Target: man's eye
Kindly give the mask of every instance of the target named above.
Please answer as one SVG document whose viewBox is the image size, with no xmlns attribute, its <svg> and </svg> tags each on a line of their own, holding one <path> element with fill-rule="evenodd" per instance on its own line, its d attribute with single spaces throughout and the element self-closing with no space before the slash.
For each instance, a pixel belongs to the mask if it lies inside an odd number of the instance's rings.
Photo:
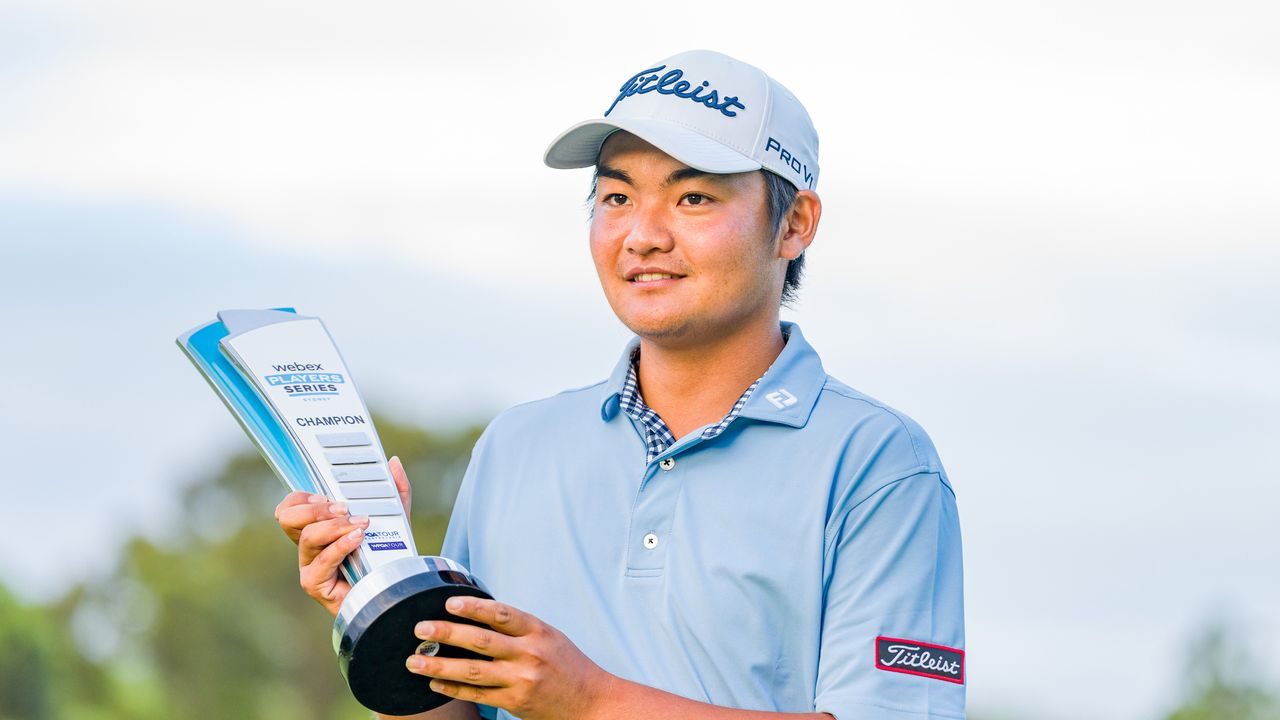
<svg viewBox="0 0 1280 720">
<path fill-rule="evenodd" d="M 690 205 L 705 205 L 709 200 L 705 195 L 698 193 L 689 193 L 683 196 L 682 200 Z"/>
<path fill-rule="evenodd" d="M 603 200 L 605 204 L 614 205 L 625 205 L 628 199 L 625 195 L 618 193 L 609 193 L 604 196 Z"/>
</svg>

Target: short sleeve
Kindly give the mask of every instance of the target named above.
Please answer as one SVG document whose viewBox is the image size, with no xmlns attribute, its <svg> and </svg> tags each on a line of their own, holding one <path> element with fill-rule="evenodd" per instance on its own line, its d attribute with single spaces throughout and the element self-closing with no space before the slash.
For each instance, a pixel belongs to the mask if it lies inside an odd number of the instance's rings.
<svg viewBox="0 0 1280 720">
<path fill-rule="evenodd" d="M 457 562 L 473 571 L 471 560 L 471 551 L 468 531 L 470 502 L 472 493 L 474 456 L 469 464 L 454 504 L 441 549 L 441 555 Z"/>
<path fill-rule="evenodd" d="M 442 546 L 441 555 L 461 564 L 474 574 L 478 574 L 473 564 L 474 557 L 471 542 L 473 531 L 472 503 L 479 477 L 485 464 L 485 450 L 487 443 L 488 429 L 482 434 L 474 447 L 456 497 Z"/>
<path fill-rule="evenodd" d="M 838 720 L 921 720 L 965 718 L 965 688 L 962 560 L 957 508 L 951 487 L 938 472 L 919 472 L 884 484 L 833 521 L 829 531 L 821 638 L 815 711 L 832 713 Z"/>
</svg>

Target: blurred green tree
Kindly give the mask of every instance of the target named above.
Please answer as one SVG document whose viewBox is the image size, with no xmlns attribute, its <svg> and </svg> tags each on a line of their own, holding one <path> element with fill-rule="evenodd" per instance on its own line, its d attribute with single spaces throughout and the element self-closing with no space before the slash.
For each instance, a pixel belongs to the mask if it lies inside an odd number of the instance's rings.
<svg viewBox="0 0 1280 720">
<path fill-rule="evenodd" d="M 1186 679 L 1187 696 L 1183 704 L 1167 716 L 1167 720 L 1280 720 L 1280 700 L 1265 684 L 1258 664 L 1245 645 L 1240 634 L 1224 619 L 1209 621 L 1197 633 L 1190 645 Z"/>
<path fill-rule="evenodd" d="M 4 588 L 0 586 L 0 648 L 4 649 L 0 654 L 0 718 L 30 718 L 41 720 L 54 717 L 55 670 L 59 653 L 56 634 L 47 617 L 39 609 L 22 606 Z"/>
</svg>

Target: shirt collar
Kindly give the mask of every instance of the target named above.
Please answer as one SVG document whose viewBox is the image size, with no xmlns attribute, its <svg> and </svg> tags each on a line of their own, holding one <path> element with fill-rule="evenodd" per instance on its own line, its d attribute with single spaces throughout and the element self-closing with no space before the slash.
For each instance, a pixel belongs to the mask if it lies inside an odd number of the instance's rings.
<svg viewBox="0 0 1280 720">
<path fill-rule="evenodd" d="M 604 386 L 604 394 L 602 398 L 601 415 L 603 420 L 607 421 L 612 419 L 620 410 L 620 397 L 625 385 L 631 365 L 632 354 L 637 351 L 640 345 L 640 337 L 633 337 L 628 343 Z"/>
<path fill-rule="evenodd" d="M 803 427 L 807 422 L 826 382 L 827 377 L 817 352 L 808 344 L 796 323 L 782 322 L 783 327 L 789 331 L 789 338 L 783 350 L 762 378 L 759 384 L 743 408 L 740 417 L 798 427 Z"/>
<path fill-rule="evenodd" d="M 796 324 L 783 321 L 782 325 L 789 333 L 789 338 L 781 353 L 765 374 L 738 416 L 802 428 L 806 424 L 826 380 L 826 374 L 817 353 L 807 342 Z M 625 385 L 633 352 L 639 347 L 640 340 L 635 336 L 627 345 L 608 379 L 602 387 L 601 416 L 606 422 L 620 412 L 620 397 Z"/>
</svg>

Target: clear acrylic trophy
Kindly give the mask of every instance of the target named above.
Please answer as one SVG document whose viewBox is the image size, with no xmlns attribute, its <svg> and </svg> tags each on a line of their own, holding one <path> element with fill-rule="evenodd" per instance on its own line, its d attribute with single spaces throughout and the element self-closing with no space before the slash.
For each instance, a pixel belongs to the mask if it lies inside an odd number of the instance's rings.
<svg viewBox="0 0 1280 720">
<path fill-rule="evenodd" d="M 184 333 L 176 341 L 235 416 L 287 489 L 323 495 L 347 503 L 351 514 L 371 517 L 363 544 L 345 559 L 340 570 L 353 587 L 339 609 L 332 631 L 341 670 L 356 700 L 373 711 L 396 715 L 414 714 L 438 707 L 450 699 L 430 690 L 427 678 L 408 672 L 403 661 L 414 652 L 451 657 L 482 657 L 454 646 L 418 642 L 412 631 L 418 621 L 436 619 L 469 622 L 445 612 L 444 603 L 451 595 L 491 596 L 462 565 L 443 557 L 417 556 L 407 517 L 389 474 L 385 456 L 367 410 L 330 335 L 319 318 L 298 315 L 291 309 L 221 311 L 215 320 Z"/>
</svg>

